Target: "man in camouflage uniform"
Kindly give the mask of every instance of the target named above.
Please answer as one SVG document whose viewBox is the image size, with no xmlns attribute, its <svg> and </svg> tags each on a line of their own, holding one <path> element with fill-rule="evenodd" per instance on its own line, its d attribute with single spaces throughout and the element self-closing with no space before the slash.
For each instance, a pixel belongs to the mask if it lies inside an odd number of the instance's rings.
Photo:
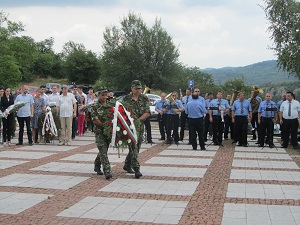
<svg viewBox="0 0 300 225">
<path fill-rule="evenodd" d="M 133 113 L 133 118 L 137 120 L 141 121 L 139 130 L 138 137 L 138 141 L 136 145 L 132 143 L 129 144 L 129 152 L 126 158 L 125 163 L 123 169 L 129 173 L 133 173 L 132 168 L 134 169 L 135 177 L 138 178 L 142 176 L 141 172 L 140 171 L 140 165 L 138 160 L 138 156 L 142 141 L 143 141 L 144 125 L 143 121 L 148 117 L 150 116 L 150 108 L 148 104 L 149 100 L 147 96 L 142 94 L 142 86 L 140 81 L 138 80 L 134 80 L 131 84 L 131 93 L 125 96 L 123 99 L 122 103 L 123 103 L 125 107 L 131 107 L 130 111 L 134 112 Z"/>
<path fill-rule="evenodd" d="M 98 175 L 103 175 L 102 171 L 101 170 L 101 163 L 103 167 L 103 171 L 105 175 L 105 178 L 108 179 L 112 178 L 110 165 L 107 154 L 108 149 L 110 141 L 103 134 L 103 116 L 104 118 L 102 106 L 106 104 L 108 96 L 108 92 L 107 88 L 103 87 L 101 87 L 98 93 L 98 102 L 93 105 L 92 108 L 91 114 L 92 118 L 92 120 L 95 126 L 94 129 L 96 140 L 96 142 L 99 152 L 95 160 L 94 169 L 95 173 L 96 171 Z"/>
</svg>

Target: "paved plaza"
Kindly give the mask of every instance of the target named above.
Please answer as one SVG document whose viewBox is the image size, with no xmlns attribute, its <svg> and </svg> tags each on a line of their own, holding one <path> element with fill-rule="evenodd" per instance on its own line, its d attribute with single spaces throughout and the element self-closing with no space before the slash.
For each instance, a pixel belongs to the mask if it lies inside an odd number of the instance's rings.
<svg viewBox="0 0 300 225">
<path fill-rule="evenodd" d="M 76 137 L 71 146 L 59 146 L 57 141 L 51 144 L 29 146 L 25 143 L 21 146 L 0 147 L 0 224 L 24 224 L 28 225 L 41 224 L 169 224 L 248 225 L 300 225 L 300 150 L 279 148 L 280 140 L 273 141 L 277 148 L 259 148 L 255 146 L 254 142 L 249 140 L 250 147 L 239 147 L 231 144 L 231 140 L 224 140 L 224 146 L 214 146 L 208 141 L 207 151 L 193 150 L 191 145 L 187 145 L 188 136 L 178 145 L 167 145 L 158 140 L 160 136 L 156 122 L 152 122 L 153 145 L 142 143 L 140 154 L 141 171 L 143 175 L 140 179 L 135 179 L 133 174 L 128 174 L 122 169 L 128 149 L 119 150 L 110 147 L 108 153 L 112 168 L 113 179 L 106 180 L 104 176 L 97 175 L 93 170 L 93 163 L 98 151 L 94 142 L 93 133 L 89 132 L 81 137 Z M 17 143 L 14 138 L 13 144 Z"/>
</svg>

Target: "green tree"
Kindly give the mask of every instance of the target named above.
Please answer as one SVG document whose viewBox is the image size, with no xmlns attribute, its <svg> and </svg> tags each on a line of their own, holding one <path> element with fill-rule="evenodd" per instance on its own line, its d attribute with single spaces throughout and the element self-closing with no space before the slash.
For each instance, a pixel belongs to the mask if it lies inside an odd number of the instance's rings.
<svg viewBox="0 0 300 225">
<path fill-rule="evenodd" d="M 87 51 L 80 49 L 79 50 L 75 49 L 73 51 L 68 54 L 64 62 L 64 69 L 66 76 L 70 82 L 89 84 L 94 84 L 100 75 L 100 66 L 99 61 L 96 55 L 96 54 L 91 51 Z"/>
<path fill-rule="evenodd" d="M 103 72 L 103 78 L 107 83 L 108 86 L 122 90 L 130 89 L 128 84 L 133 80 L 138 78 L 141 82 L 151 88 L 158 89 L 165 89 L 171 87 L 171 82 L 178 74 L 178 61 L 179 53 L 170 36 L 164 28 L 162 28 L 160 20 L 156 19 L 153 26 L 148 28 L 140 16 L 138 16 L 133 13 L 128 13 L 130 14 L 122 19 L 120 29 L 115 26 L 107 27 L 103 35 L 104 39 L 103 48 L 102 66 Z"/>
<path fill-rule="evenodd" d="M 252 88 L 251 86 L 247 86 L 244 81 L 244 80 L 239 78 L 236 78 L 228 80 L 221 86 L 224 93 L 229 94 L 233 94 L 231 93 L 235 90 L 240 92 L 244 92 L 246 97 L 247 96 L 250 97 Z"/>
<path fill-rule="evenodd" d="M 21 79 L 21 73 L 17 64 L 15 60 L 12 56 L 0 56 L 0 78 L 1 76 L 0 82 L 0 86 L 3 87 L 13 87 L 17 86 Z"/>
<path fill-rule="evenodd" d="M 271 33 L 271 38 L 274 42 L 274 47 L 272 48 L 275 52 L 278 58 L 278 63 L 280 68 L 292 74 L 296 74 L 300 80 L 300 77 L 300 16 L 300 2 L 293 0 L 265 0 L 266 5 L 263 7 L 267 18 L 270 24 L 268 29 Z"/>
</svg>

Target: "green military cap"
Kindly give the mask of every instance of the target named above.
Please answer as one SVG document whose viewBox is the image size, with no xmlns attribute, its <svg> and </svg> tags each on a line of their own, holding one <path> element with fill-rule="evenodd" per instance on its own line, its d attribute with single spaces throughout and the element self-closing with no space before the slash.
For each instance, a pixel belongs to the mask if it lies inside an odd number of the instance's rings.
<svg viewBox="0 0 300 225">
<path fill-rule="evenodd" d="M 100 87 L 98 91 L 99 93 L 103 93 L 108 92 L 108 91 L 107 87 Z"/>
<path fill-rule="evenodd" d="M 142 88 L 142 85 L 140 81 L 138 80 L 133 80 L 131 83 L 131 87 L 136 88 Z"/>
</svg>

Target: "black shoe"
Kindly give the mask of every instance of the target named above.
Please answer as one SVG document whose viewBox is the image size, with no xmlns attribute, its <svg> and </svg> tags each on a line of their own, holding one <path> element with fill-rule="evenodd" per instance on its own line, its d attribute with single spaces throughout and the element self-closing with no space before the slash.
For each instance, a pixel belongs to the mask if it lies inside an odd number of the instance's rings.
<svg viewBox="0 0 300 225">
<path fill-rule="evenodd" d="M 206 150 L 206 148 L 205 147 L 201 147 L 201 150 Z"/>
<path fill-rule="evenodd" d="M 167 140 L 166 142 L 165 140 L 165 144 L 172 144 L 172 141 L 171 140 Z"/>
<path fill-rule="evenodd" d="M 149 144 L 156 144 L 152 141 L 148 141 Z"/>
<path fill-rule="evenodd" d="M 258 147 L 264 147 L 264 144 L 259 144 Z"/>
<path fill-rule="evenodd" d="M 23 145 L 23 143 L 18 143 L 15 145 Z"/>
<path fill-rule="evenodd" d="M 261 144 L 259 142 L 255 142 L 255 144 Z"/>
<path fill-rule="evenodd" d="M 29 146 L 32 146 L 34 144 L 31 142 L 30 141 Z"/>
<path fill-rule="evenodd" d="M 285 145 L 283 145 L 282 143 L 281 148 L 287 148 L 289 146 Z"/>
<path fill-rule="evenodd" d="M 224 140 L 228 140 L 228 137 L 224 137 Z"/>
<path fill-rule="evenodd" d="M 103 175 L 103 173 L 100 168 L 94 168 L 94 170 L 97 174 L 98 175 Z"/>
<path fill-rule="evenodd" d="M 218 142 L 214 142 L 213 145 L 218 146 L 220 144 Z"/>
<path fill-rule="evenodd" d="M 298 149 L 298 146 L 293 146 L 293 149 Z"/>
<path fill-rule="evenodd" d="M 256 140 L 256 137 L 254 137 L 249 140 Z"/>
<path fill-rule="evenodd" d="M 269 148 L 275 148 L 275 145 L 272 143 L 270 143 L 269 146 Z"/>
<path fill-rule="evenodd" d="M 157 139 L 160 141 L 165 140 L 165 138 L 159 138 L 161 139 Z"/>
<path fill-rule="evenodd" d="M 106 173 L 105 176 L 106 179 L 108 180 L 112 178 L 112 175 L 110 173 Z"/>
<path fill-rule="evenodd" d="M 177 142 L 174 143 L 177 145 L 179 145 L 179 143 Z"/>
<path fill-rule="evenodd" d="M 193 148 L 193 150 L 197 150 L 197 148 Z"/>
<path fill-rule="evenodd" d="M 130 166 L 124 165 L 123 168 L 123 170 L 127 171 L 127 173 L 133 174 L 134 172 Z"/>
<path fill-rule="evenodd" d="M 236 143 L 238 142 L 234 140 L 233 139 L 232 144 Z"/>
<path fill-rule="evenodd" d="M 243 144 L 243 147 L 248 147 L 250 145 L 246 144 Z"/>
<path fill-rule="evenodd" d="M 183 142 L 183 139 L 179 139 L 179 141 Z"/>
<path fill-rule="evenodd" d="M 142 175 L 142 173 L 141 173 L 139 168 L 134 168 L 135 174 L 135 178 L 139 179 Z"/>
</svg>

